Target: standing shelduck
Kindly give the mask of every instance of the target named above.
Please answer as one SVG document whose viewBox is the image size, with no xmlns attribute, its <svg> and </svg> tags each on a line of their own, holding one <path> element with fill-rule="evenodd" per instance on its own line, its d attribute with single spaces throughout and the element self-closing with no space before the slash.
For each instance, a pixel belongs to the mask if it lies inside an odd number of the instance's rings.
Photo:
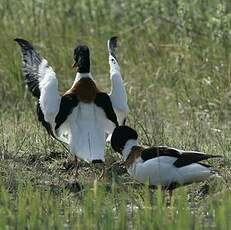
<svg viewBox="0 0 231 230">
<path fill-rule="evenodd" d="M 148 183 L 152 186 L 156 186 L 160 185 L 163 189 L 171 190 L 181 185 L 190 184 L 194 182 L 199 182 L 205 180 L 214 174 L 209 165 L 204 164 L 199 162 L 201 161 L 220 156 L 214 155 L 207 155 L 200 152 L 190 151 L 186 151 L 164 146 L 156 146 L 148 148 L 139 145 L 137 132 L 133 129 L 127 126 L 122 126 L 115 128 L 111 138 L 111 145 L 114 150 L 115 151 L 123 155 L 128 172 L 131 176 L 141 183 Z"/>
<path fill-rule="evenodd" d="M 72 153 L 82 159 L 89 162 L 95 161 L 97 162 L 104 161 L 104 149 L 107 135 L 112 133 L 114 128 L 118 126 L 117 118 L 112 105 L 119 109 L 119 105 L 113 95 L 113 89 L 111 95 L 101 92 L 97 87 L 90 72 L 90 54 L 87 46 L 79 46 L 74 49 L 74 58 L 75 62 L 73 65 L 77 70 L 76 78 L 72 86 L 64 95 L 60 96 L 58 89 L 58 81 L 55 73 L 52 68 L 48 64 L 47 60 L 42 57 L 38 53 L 29 42 L 23 39 L 14 39 L 21 46 L 23 65 L 22 69 L 25 77 L 27 85 L 32 94 L 38 99 L 37 108 L 38 119 L 46 129 L 51 136 L 68 144 Z M 114 88 L 117 92 L 122 85 L 116 84 Z"/>
</svg>

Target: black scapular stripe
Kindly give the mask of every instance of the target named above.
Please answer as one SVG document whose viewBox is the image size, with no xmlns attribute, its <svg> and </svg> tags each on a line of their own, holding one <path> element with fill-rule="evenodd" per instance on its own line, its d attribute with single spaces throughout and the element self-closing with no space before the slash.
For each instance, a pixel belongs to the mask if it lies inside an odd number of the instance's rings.
<svg viewBox="0 0 231 230">
<path fill-rule="evenodd" d="M 174 162 L 174 166 L 178 168 L 183 167 L 189 165 L 193 163 L 197 163 L 201 161 L 206 160 L 210 158 L 215 158 L 220 157 L 222 156 L 214 155 L 207 155 L 202 153 L 192 152 L 183 152 L 178 159 Z"/>
<path fill-rule="evenodd" d="M 112 106 L 112 104 L 109 96 L 108 95 L 108 94 L 101 92 L 100 92 L 96 94 L 95 103 L 95 104 L 103 109 L 105 113 L 107 118 L 113 122 L 116 126 L 117 128 L 119 125 L 117 119 L 117 117 Z"/>
<path fill-rule="evenodd" d="M 167 156 L 179 158 L 180 157 L 180 153 L 175 149 L 169 148 L 164 146 L 162 147 L 155 146 L 146 149 L 142 151 L 141 156 L 142 160 L 145 161 L 158 157 L 163 156 Z"/>
<path fill-rule="evenodd" d="M 47 122 L 45 121 L 43 112 L 42 112 L 39 102 L 37 104 L 37 114 L 39 122 L 41 122 L 41 123 L 46 130 L 48 134 L 55 138 L 55 137 L 52 130 L 51 125 Z"/>
<path fill-rule="evenodd" d="M 67 95 L 62 96 L 61 100 L 60 105 L 59 111 L 55 119 L 56 124 L 55 129 L 58 129 L 61 125 L 67 118 L 70 115 L 74 108 L 75 107 L 79 104 L 79 100 L 78 100 L 76 95 L 69 94 Z"/>
</svg>

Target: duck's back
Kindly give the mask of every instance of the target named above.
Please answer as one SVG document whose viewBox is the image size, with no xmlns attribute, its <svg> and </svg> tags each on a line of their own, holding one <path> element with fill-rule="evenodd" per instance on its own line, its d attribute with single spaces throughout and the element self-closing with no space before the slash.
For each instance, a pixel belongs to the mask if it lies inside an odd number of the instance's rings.
<svg viewBox="0 0 231 230">
<path fill-rule="evenodd" d="M 104 111 L 93 103 L 86 103 L 80 102 L 68 119 L 70 126 L 70 144 L 72 152 L 78 155 L 80 158 L 90 162 L 93 160 L 99 159 L 104 161 L 104 151 L 106 136 L 106 130 L 108 121 L 106 118 Z"/>
<path fill-rule="evenodd" d="M 82 159 L 87 161 L 98 160 L 104 160 L 104 150 L 106 139 L 107 133 L 111 133 L 115 127 L 116 123 L 117 123 L 116 116 L 113 110 L 110 99 L 108 95 L 104 93 L 99 91 L 94 81 L 90 78 L 81 78 L 73 85 L 71 89 L 66 92 L 63 97 L 71 97 L 71 102 L 68 102 L 71 106 L 74 105 L 70 111 L 65 113 L 67 118 L 56 119 L 59 120 L 64 121 L 61 126 L 59 130 L 62 136 L 62 128 L 66 126 L 66 131 L 68 138 L 68 142 L 70 146 L 72 152 Z M 76 103 L 72 103 L 72 99 L 78 102 Z M 65 106 L 63 106 L 63 107 L 65 111 Z"/>
</svg>

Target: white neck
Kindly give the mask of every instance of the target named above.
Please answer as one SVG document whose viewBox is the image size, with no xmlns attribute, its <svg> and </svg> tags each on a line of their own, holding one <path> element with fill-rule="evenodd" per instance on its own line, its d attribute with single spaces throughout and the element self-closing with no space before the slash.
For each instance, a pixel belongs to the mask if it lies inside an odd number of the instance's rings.
<svg viewBox="0 0 231 230">
<path fill-rule="evenodd" d="M 92 74 L 90 73 L 81 73 L 77 72 L 76 75 L 73 85 L 77 82 L 82 78 L 91 78 L 93 80 Z"/>
<path fill-rule="evenodd" d="M 138 140 L 136 139 L 137 140 L 133 139 L 131 139 L 127 141 L 122 152 L 124 160 L 126 160 L 133 146 L 137 146 L 138 144 Z"/>
<path fill-rule="evenodd" d="M 113 74 L 118 73 L 120 73 L 120 67 L 118 63 L 115 58 L 111 55 L 109 55 L 109 59 L 110 71 L 110 75 L 112 78 Z"/>
</svg>

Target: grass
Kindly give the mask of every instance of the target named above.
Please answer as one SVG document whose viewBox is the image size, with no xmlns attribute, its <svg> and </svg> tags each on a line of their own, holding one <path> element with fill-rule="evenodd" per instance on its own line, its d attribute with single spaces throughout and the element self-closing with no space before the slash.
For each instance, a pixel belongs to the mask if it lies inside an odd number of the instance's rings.
<svg viewBox="0 0 231 230">
<path fill-rule="evenodd" d="M 230 220 L 231 206 L 230 188 L 231 176 L 230 166 L 231 134 L 230 128 L 231 102 L 230 86 L 231 60 L 230 32 L 231 4 L 229 0 L 191 1 L 178 0 L 130 1 L 85 0 L 76 1 L 0 0 L 0 111 L 0 228 L 64 229 L 125 229 L 129 228 L 140 229 L 229 229 L 231 224 Z M 78 182 L 84 189 L 79 193 L 72 169 L 68 169 L 66 161 L 71 157 L 62 145 L 50 139 L 36 119 L 34 100 L 26 91 L 21 73 L 21 61 L 18 47 L 13 40 L 16 36 L 30 40 L 54 68 L 58 75 L 60 91 L 64 92 L 72 84 L 75 74 L 71 68 L 73 47 L 79 43 L 86 43 L 91 49 L 92 72 L 99 86 L 107 92 L 110 88 L 109 69 L 106 42 L 111 35 L 119 35 L 119 45 L 118 54 L 128 95 L 130 110 L 128 124 L 137 129 L 143 144 L 157 144 L 168 145 L 185 149 L 199 150 L 212 154 L 219 154 L 224 156 L 222 160 L 212 162 L 221 174 L 220 178 L 182 188 L 176 190 L 173 205 L 166 207 L 161 190 L 151 191 L 145 186 L 140 186 L 126 174 L 120 175 L 116 174 L 104 182 L 95 182 L 97 170 L 83 162 Z M 108 146 L 106 150 L 107 166 L 119 159 Z"/>
<path fill-rule="evenodd" d="M 216 195 L 216 199 L 205 199 L 198 201 L 193 197 L 189 203 L 187 199 L 187 191 L 184 189 L 179 189 L 172 206 L 166 207 L 163 202 L 162 192 L 159 190 L 155 193 L 146 188 L 137 189 L 135 194 L 129 189 L 126 193 L 124 186 L 113 185 L 111 189 L 95 182 L 92 187 L 78 194 L 70 194 L 64 190 L 55 192 L 43 187 L 35 187 L 30 184 L 19 188 L 16 193 L 10 193 L 2 187 L 0 200 L 1 226 L 16 227 L 22 229 L 28 228 L 31 229 L 54 229 L 114 229 L 157 229 L 161 228 L 168 229 L 209 229 L 213 228 L 222 229 L 229 229 L 231 223 L 230 218 L 231 198 L 229 193 Z M 201 206 L 199 209 L 195 208 L 199 205 Z"/>
</svg>

